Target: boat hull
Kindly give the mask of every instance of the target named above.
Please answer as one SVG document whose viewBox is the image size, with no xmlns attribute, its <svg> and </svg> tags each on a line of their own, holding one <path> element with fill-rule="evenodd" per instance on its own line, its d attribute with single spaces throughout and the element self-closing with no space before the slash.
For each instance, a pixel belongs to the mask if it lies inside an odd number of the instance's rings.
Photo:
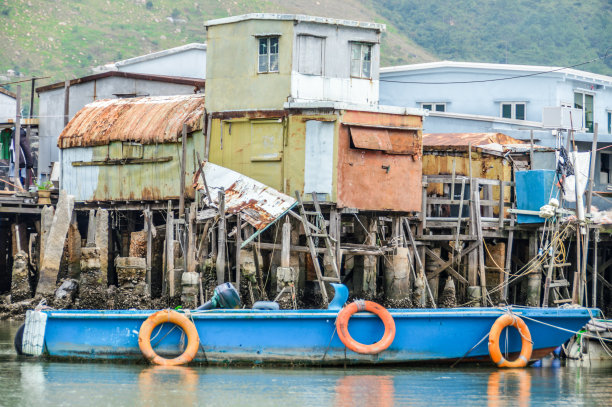
<svg viewBox="0 0 612 407">
<path fill-rule="evenodd" d="M 222 364 L 360 365 L 441 362 L 462 359 L 466 361 L 488 360 L 488 342 L 485 338 L 494 322 L 505 311 L 491 308 L 466 308 L 462 309 L 430 309 L 390 310 L 396 325 L 395 340 L 388 349 L 376 355 L 363 355 L 347 350 L 338 337 L 335 328 L 336 311 L 325 310 L 275 311 L 243 310 L 216 310 L 187 313 L 197 328 L 201 345 L 194 362 Z M 144 361 L 138 345 L 138 332 L 143 321 L 155 311 L 102 311 L 51 310 L 39 312 L 46 315 L 43 331 L 42 354 L 52 358 L 66 359 Z M 598 310 L 546 308 L 517 308 L 512 311 L 525 320 L 534 342 L 534 357 L 540 357 L 569 339 L 573 334 L 556 327 L 576 332 L 592 317 L 598 315 Z M 173 357 L 182 352 L 186 339 L 181 330 L 170 324 L 164 324 L 153 330 L 151 342 L 159 355 Z M 358 313 L 351 318 L 349 327 L 352 337 L 362 343 L 370 344 L 379 340 L 384 330 L 381 321 L 370 313 Z M 500 339 L 501 350 L 510 354 L 521 351 L 521 339 L 516 329 L 508 329 L 507 343 L 504 333 Z"/>
</svg>

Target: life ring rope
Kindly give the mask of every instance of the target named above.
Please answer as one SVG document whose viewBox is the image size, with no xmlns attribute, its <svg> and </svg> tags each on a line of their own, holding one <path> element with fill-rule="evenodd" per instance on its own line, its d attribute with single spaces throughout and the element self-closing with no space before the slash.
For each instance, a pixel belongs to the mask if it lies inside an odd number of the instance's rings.
<svg viewBox="0 0 612 407">
<path fill-rule="evenodd" d="M 180 365 L 188 363 L 193 360 L 198 350 L 200 343 L 198 333 L 194 323 L 185 316 L 173 310 L 167 310 L 159 311 L 149 316 L 141 325 L 138 337 L 139 347 L 144 357 L 152 363 L 157 365 L 172 366 Z M 155 327 L 164 323 L 172 323 L 181 328 L 186 336 L 188 341 L 185 351 L 177 357 L 172 359 L 167 359 L 160 356 L 154 351 L 151 342 L 151 334 Z"/>
<path fill-rule="evenodd" d="M 531 357 L 533 349 L 533 343 L 529 329 L 523 320 L 519 317 L 511 313 L 507 313 L 497 318 L 490 331 L 488 347 L 490 356 L 492 360 L 499 367 L 505 367 L 514 368 L 527 366 Z M 521 337 L 521 341 L 522 345 L 519 357 L 513 361 L 508 361 L 501 353 L 499 340 L 502 330 L 510 325 L 517 329 Z"/>
<path fill-rule="evenodd" d="M 364 354 L 377 354 L 387 349 L 393 342 L 396 331 L 395 323 L 389 311 L 380 305 L 371 301 L 357 300 L 342 309 L 339 313 L 336 320 L 336 328 L 340 339 L 347 348 L 357 353 Z M 352 338 L 348 330 L 348 324 L 351 317 L 356 313 L 363 311 L 371 312 L 378 316 L 383 322 L 385 329 L 383 336 L 378 342 L 368 345 L 360 343 Z"/>
</svg>

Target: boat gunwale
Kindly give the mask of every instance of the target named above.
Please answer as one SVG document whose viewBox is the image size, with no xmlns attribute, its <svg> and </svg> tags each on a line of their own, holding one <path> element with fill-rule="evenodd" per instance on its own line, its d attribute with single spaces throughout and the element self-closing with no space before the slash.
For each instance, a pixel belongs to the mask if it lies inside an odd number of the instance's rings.
<svg viewBox="0 0 612 407">
<path fill-rule="evenodd" d="M 195 320 L 206 319 L 310 319 L 336 318 L 339 311 L 333 310 L 280 310 L 224 309 L 183 312 L 186 316 Z M 447 318 L 470 317 L 493 317 L 503 315 L 508 310 L 489 308 L 455 308 L 451 309 L 388 309 L 393 317 L 404 318 L 412 317 L 417 318 L 425 318 L 440 317 Z M 42 310 L 52 319 L 145 319 L 158 310 Z M 584 317 L 588 315 L 595 317 L 600 315 L 600 310 L 595 308 L 535 308 L 512 308 L 512 313 L 519 316 L 525 315 L 531 318 L 544 317 Z M 374 314 L 362 312 L 352 316 L 358 318 L 377 318 Z"/>
</svg>

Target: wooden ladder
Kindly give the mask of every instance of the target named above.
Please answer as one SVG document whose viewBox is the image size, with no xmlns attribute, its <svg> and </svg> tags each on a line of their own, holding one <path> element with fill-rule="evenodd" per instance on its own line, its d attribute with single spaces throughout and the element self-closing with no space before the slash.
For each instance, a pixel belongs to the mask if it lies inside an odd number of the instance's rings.
<svg viewBox="0 0 612 407">
<path fill-rule="evenodd" d="M 307 242 L 314 266 L 323 300 L 325 306 L 329 305 L 329 300 L 326 289 L 325 283 L 341 283 L 340 273 L 338 267 L 336 259 L 334 242 L 336 243 L 335 239 L 329 236 L 327 229 L 328 222 L 324 219 L 316 194 L 313 191 L 312 195 L 315 211 L 306 211 L 299 191 L 295 192 L 298 203 L 300 214 L 304 228 Z M 326 253 L 330 259 L 334 276 L 324 276 L 320 266 L 314 240 L 316 238 L 321 238 L 325 241 Z M 308 221 L 310 216 L 313 222 Z"/>
</svg>

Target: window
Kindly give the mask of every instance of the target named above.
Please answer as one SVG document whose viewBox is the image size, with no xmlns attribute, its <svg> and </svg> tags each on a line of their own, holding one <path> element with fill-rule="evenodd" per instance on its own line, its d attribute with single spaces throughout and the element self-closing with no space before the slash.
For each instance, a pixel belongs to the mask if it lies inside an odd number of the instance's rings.
<svg viewBox="0 0 612 407">
<path fill-rule="evenodd" d="M 372 44 L 362 43 L 351 43 L 351 77 L 364 78 L 371 78 L 371 68 L 372 48 Z"/>
<path fill-rule="evenodd" d="M 612 111 L 608 111 L 607 114 L 607 130 L 608 134 L 612 134 Z"/>
<path fill-rule="evenodd" d="M 610 174 L 612 154 L 605 152 L 601 152 L 600 157 L 600 184 L 606 184 L 610 183 L 611 179 Z"/>
<path fill-rule="evenodd" d="M 526 104 L 521 102 L 508 102 L 506 103 L 501 103 L 501 117 L 504 118 L 520 120 L 525 120 L 526 115 L 525 114 L 526 108 Z"/>
<path fill-rule="evenodd" d="M 307 75 L 322 75 L 323 71 L 323 61 L 324 39 L 325 38 L 307 35 L 298 35 L 298 72 Z"/>
<path fill-rule="evenodd" d="M 263 37 L 259 39 L 258 66 L 258 73 L 274 72 L 278 72 L 279 54 L 279 37 Z"/>
<path fill-rule="evenodd" d="M 593 133 L 593 95 L 581 92 L 574 92 L 574 107 L 583 111 L 582 115 L 582 119 L 583 127 L 587 129 L 588 132 Z"/>
<path fill-rule="evenodd" d="M 421 108 L 425 110 L 440 112 L 445 112 L 446 110 L 446 103 L 439 103 L 427 102 L 425 103 L 421 103 Z"/>
</svg>

